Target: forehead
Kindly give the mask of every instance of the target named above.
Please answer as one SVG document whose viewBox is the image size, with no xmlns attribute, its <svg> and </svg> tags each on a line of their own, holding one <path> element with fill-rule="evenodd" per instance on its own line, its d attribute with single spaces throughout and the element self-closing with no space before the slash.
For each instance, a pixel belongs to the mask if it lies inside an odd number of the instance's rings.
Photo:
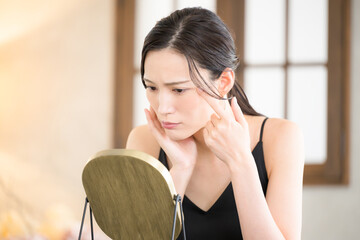
<svg viewBox="0 0 360 240">
<path fill-rule="evenodd" d="M 185 56 L 170 48 L 166 48 L 161 50 L 151 51 L 147 54 L 144 65 L 144 78 L 149 79 L 153 81 L 160 81 L 181 80 L 186 80 L 184 79 L 190 80 L 190 76 L 187 61 Z"/>
</svg>

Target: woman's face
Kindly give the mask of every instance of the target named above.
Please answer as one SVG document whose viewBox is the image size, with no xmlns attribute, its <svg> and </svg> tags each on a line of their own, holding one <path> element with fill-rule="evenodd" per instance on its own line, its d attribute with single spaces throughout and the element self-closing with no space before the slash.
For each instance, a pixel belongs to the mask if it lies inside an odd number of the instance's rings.
<svg viewBox="0 0 360 240">
<path fill-rule="evenodd" d="M 172 49 L 168 48 L 156 51 L 151 51 L 147 54 L 144 65 L 144 79 L 146 87 L 146 95 L 150 105 L 154 110 L 167 135 L 174 140 L 180 140 L 188 138 L 203 128 L 209 120 L 212 113 L 214 112 L 208 103 L 202 97 L 197 94 L 195 86 L 190 77 L 187 60 L 185 56 Z M 203 69 L 199 68 L 200 73 L 204 79 L 210 81 L 208 71 Z"/>
</svg>

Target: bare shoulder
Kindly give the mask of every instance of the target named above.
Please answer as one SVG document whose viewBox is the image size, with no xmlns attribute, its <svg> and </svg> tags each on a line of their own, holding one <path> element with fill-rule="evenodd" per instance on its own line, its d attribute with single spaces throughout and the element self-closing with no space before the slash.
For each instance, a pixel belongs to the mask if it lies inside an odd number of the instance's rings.
<svg viewBox="0 0 360 240">
<path fill-rule="evenodd" d="M 300 166 L 304 164 L 304 145 L 303 134 L 302 130 L 298 124 L 292 121 L 286 119 L 276 118 L 269 118 L 266 122 L 264 127 L 263 140 L 263 146 L 264 156 L 266 167 L 268 171 L 269 177 L 274 169 L 284 166 L 291 165 L 296 165 Z"/>
<path fill-rule="evenodd" d="M 298 131 L 302 132 L 300 126 L 296 123 L 292 121 L 286 119 L 278 118 L 268 118 L 267 122 L 266 123 L 267 131 L 270 133 L 278 133 L 279 131 L 283 133 L 288 133 L 288 134 Z"/>
<path fill-rule="evenodd" d="M 158 158 L 160 149 L 160 147 L 155 138 L 154 138 L 147 125 L 141 125 L 136 127 L 130 132 L 130 133 L 127 140 L 126 147 L 128 149 L 133 149 L 137 150 L 142 151 L 151 155 L 156 158 Z"/>
</svg>

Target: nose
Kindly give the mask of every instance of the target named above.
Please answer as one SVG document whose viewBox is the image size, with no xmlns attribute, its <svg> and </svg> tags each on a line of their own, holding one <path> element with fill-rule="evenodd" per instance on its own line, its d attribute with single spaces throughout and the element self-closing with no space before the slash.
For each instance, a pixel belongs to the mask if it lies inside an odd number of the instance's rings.
<svg viewBox="0 0 360 240">
<path fill-rule="evenodd" d="M 159 94 L 158 104 L 159 103 L 158 109 L 158 113 L 162 115 L 167 115 L 175 112 L 174 99 L 172 98 L 170 94 L 163 92 L 165 93 Z"/>
</svg>

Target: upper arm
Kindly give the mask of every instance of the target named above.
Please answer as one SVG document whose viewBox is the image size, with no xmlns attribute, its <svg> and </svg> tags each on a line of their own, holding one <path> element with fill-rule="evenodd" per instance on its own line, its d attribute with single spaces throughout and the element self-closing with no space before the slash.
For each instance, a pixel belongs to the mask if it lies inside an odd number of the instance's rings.
<svg viewBox="0 0 360 240">
<path fill-rule="evenodd" d="M 142 126 L 135 127 L 130 133 L 128 137 L 126 145 L 126 149 L 132 149 L 141 151 L 149 154 L 156 158 L 158 158 L 160 149 L 160 147 L 156 140 L 151 133 L 147 125 L 140 125 Z"/>
<path fill-rule="evenodd" d="M 302 130 L 296 123 L 286 120 L 279 120 L 274 126 L 271 131 L 271 136 L 272 141 L 268 141 L 268 145 L 264 154 L 265 158 L 268 158 L 268 162 L 271 162 L 271 171 L 269 175 L 269 179 L 266 197 L 267 202 L 272 215 L 276 223 L 286 239 L 301 239 L 302 209 L 302 196 L 303 182 L 304 158 L 304 143 Z"/>
</svg>

